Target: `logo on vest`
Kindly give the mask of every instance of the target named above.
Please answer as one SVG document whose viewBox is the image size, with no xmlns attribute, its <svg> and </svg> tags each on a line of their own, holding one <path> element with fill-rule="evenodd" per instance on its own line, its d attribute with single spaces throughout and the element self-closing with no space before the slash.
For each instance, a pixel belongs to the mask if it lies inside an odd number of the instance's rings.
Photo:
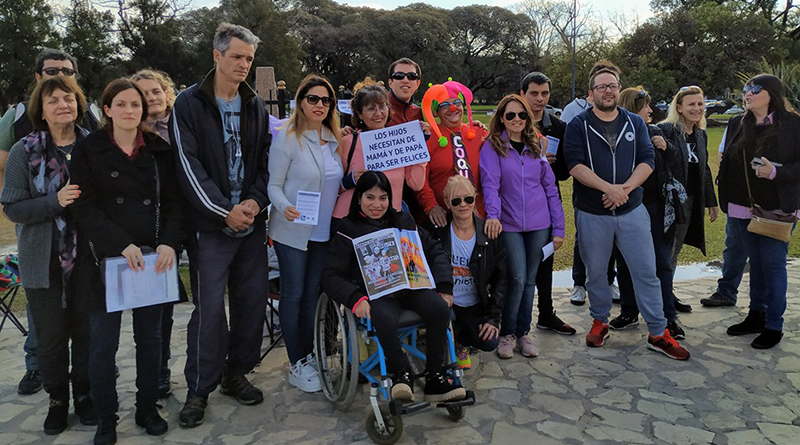
<svg viewBox="0 0 800 445">
<path fill-rule="evenodd" d="M 628 142 L 632 142 L 634 139 L 634 134 L 631 132 L 629 132 L 625 134 L 625 137 Z"/>
</svg>

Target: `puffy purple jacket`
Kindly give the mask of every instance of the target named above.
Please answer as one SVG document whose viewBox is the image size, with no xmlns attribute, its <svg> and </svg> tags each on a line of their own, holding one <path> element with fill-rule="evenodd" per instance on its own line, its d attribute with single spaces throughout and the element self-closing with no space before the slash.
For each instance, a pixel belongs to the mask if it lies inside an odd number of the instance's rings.
<svg viewBox="0 0 800 445">
<path fill-rule="evenodd" d="M 554 174 L 545 157 L 536 157 L 531 149 L 526 146 L 521 155 L 509 145 L 506 158 L 501 157 L 493 148 L 488 139 L 480 150 L 480 171 L 487 219 L 497 219 L 503 224 L 503 231 L 514 232 L 522 232 L 546 229 L 552 226 L 552 236 L 565 237 L 564 215 L 561 201 L 558 192 Z M 502 139 L 507 140 L 505 131 Z"/>
</svg>

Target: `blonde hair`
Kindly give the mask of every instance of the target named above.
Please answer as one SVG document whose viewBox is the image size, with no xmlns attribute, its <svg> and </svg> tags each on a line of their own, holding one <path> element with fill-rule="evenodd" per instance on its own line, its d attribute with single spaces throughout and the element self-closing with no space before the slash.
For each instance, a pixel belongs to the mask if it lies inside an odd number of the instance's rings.
<svg viewBox="0 0 800 445">
<path fill-rule="evenodd" d="M 443 192 L 443 196 L 445 199 L 445 203 L 448 208 L 450 207 L 450 202 L 459 190 L 462 189 L 470 196 L 476 196 L 477 192 L 476 188 L 468 178 L 460 175 L 454 175 L 449 178 Z"/>
<path fill-rule="evenodd" d="M 683 100 L 686 96 L 698 94 L 702 97 L 704 97 L 704 91 L 698 86 L 691 86 L 687 87 L 683 87 L 675 96 L 670 104 L 670 105 L 667 117 L 663 122 L 668 122 L 673 124 L 681 130 L 682 134 L 687 134 L 687 129 L 681 114 L 677 111 L 677 105 L 683 105 Z M 701 118 L 701 119 L 696 126 L 700 129 L 705 129 L 707 125 L 705 110 Z"/>
<path fill-rule="evenodd" d="M 336 97 L 334 89 L 328 80 L 324 77 L 314 74 L 310 74 L 301 81 L 295 96 L 295 106 L 288 121 L 284 126 L 290 125 L 288 130 L 288 134 L 295 133 L 298 140 L 301 140 L 303 131 L 305 132 L 307 125 L 306 117 L 302 109 L 302 102 L 310 90 L 317 86 L 321 86 L 325 88 L 331 98 L 331 104 L 328 109 L 328 113 L 321 124 L 328 128 L 334 135 L 338 144 L 336 151 L 341 157 L 342 149 L 341 131 L 339 124 L 340 119 L 338 114 Z"/>
<path fill-rule="evenodd" d="M 145 69 L 142 69 L 131 76 L 131 80 L 138 83 L 140 81 L 145 79 L 154 81 L 159 84 L 166 96 L 166 113 L 170 114 L 175 101 L 175 87 L 174 83 L 168 74 L 162 71 L 149 68 Z"/>
</svg>

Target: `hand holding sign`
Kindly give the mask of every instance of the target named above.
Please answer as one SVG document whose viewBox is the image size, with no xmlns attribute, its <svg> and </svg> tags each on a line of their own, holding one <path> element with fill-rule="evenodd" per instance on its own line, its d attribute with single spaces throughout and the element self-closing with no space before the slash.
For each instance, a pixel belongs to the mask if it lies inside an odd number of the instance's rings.
<svg viewBox="0 0 800 445">
<path fill-rule="evenodd" d="M 384 171 L 430 161 L 430 157 L 422 130 L 418 122 L 414 121 L 404 124 L 377 130 L 362 132 L 360 136 L 366 169 L 371 170 Z"/>
</svg>

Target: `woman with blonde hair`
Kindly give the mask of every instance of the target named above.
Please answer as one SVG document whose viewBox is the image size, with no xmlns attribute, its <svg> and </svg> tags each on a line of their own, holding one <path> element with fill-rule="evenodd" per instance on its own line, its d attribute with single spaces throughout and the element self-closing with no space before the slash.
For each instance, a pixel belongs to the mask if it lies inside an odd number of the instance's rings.
<svg viewBox="0 0 800 445">
<path fill-rule="evenodd" d="M 170 142 L 168 131 L 168 126 L 170 118 L 170 114 L 175 100 L 175 86 L 169 75 L 161 71 L 150 69 L 143 69 L 134 74 L 131 78 L 139 87 L 144 92 L 148 107 L 148 114 L 145 125 L 154 132 L 160 135 L 165 141 Z"/>
<path fill-rule="evenodd" d="M 314 317 L 331 231 L 331 221 L 343 174 L 341 155 L 341 138 L 334 90 L 329 81 L 319 75 L 309 75 L 299 85 L 295 99 L 297 105 L 288 121 L 273 140 L 270 152 L 268 193 L 272 206 L 269 223 L 269 235 L 273 240 L 281 273 L 280 285 L 281 303 L 280 319 L 290 363 L 289 383 L 306 392 L 321 391 L 320 379 L 312 363 Z M 301 213 L 297 207 L 301 198 L 318 202 L 317 214 Z"/>
<path fill-rule="evenodd" d="M 536 357 L 539 351 L 528 334 L 532 319 L 532 309 L 538 265 L 543 259 L 543 247 L 552 241 L 556 251 L 562 246 L 565 232 L 564 215 L 553 172 L 543 152 L 539 136 L 527 103 L 521 96 L 514 94 L 502 98 L 490 123 L 489 135 L 480 152 L 480 169 L 489 236 L 500 230 L 507 252 L 508 288 L 502 316 L 501 340 L 496 352 L 501 359 L 512 358 L 515 345 L 525 357 Z"/>
</svg>

